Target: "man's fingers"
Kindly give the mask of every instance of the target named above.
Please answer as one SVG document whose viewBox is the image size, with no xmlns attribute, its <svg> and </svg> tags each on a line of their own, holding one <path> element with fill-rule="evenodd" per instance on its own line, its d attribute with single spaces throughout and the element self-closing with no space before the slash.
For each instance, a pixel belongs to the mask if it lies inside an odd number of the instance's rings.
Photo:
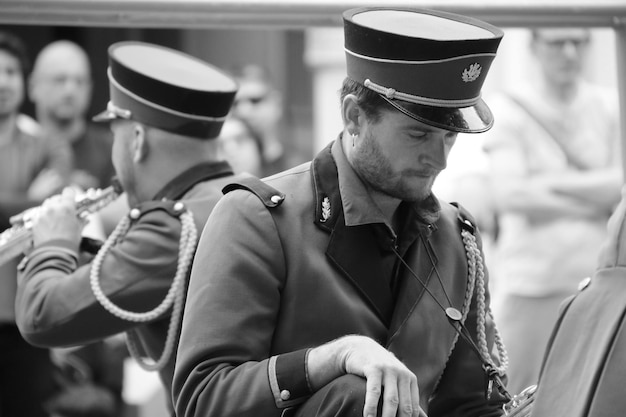
<svg viewBox="0 0 626 417">
<path fill-rule="evenodd" d="M 426 417 L 426 415 L 423 411 L 420 406 L 420 402 L 419 387 L 417 382 L 417 378 L 412 378 L 411 380 L 410 387 L 412 407 L 412 416 L 419 417 Z"/>
<path fill-rule="evenodd" d="M 382 382 L 380 373 L 374 373 L 367 376 L 366 379 L 366 389 L 365 402 L 363 412 L 363 417 L 376 417 L 377 415 L 378 403 L 381 396 L 382 388 Z"/>
<path fill-rule="evenodd" d="M 383 402 L 382 417 L 395 417 L 400 403 L 400 396 L 398 382 L 399 382 L 395 374 L 387 374 L 384 379 L 383 394 Z"/>
<path fill-rule="evenodd" d="M 405 378 L 403 379 L 399 379 L 397 384 L 398 388 L 399 398 L 398 410 L 397 415 L 404 417 L 414 417 L 418 415 L 419 401 L 419 392 L 417 388 L 417 383 L 415 378 Z"/>
</svg>

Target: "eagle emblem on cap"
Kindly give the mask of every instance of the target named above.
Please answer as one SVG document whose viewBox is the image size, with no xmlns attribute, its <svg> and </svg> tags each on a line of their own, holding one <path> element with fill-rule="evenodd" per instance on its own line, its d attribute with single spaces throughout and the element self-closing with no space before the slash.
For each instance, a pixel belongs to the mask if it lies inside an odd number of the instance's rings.
<svg viewBox="0 0 626 417">
<path fill-rule="evenodd" d="M 479 63 L 474 63 L 469 66 L 469 68 L 464 69 L 462 75 L 462 80 L 465 82 L 472 82 L 476 80 L 480 75 L 482 68 Z"/>
</svg>

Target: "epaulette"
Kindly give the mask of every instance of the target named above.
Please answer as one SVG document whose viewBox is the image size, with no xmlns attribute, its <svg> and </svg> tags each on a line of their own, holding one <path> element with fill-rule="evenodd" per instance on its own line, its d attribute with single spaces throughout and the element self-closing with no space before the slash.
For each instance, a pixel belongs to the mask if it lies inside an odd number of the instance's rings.
<svg viewBox="0 0 626 417">
<path fill-rule="evenodd" d="M 246 190 L 253 193 L 261 200 L 266 207 L 273 208 L 281 205 L 285 198 L 285 194 L 270 186 L 258 178 L 253 176 L 248 176 L 243 178 L 238 179 L 237 182 L 231 183 L 226 186 L 222 189 L 222 193 L 226 194 L 231 191 L 239 189 Z"/>
<path fill-rule="evenodd" d="M 129 214 L 130 220 L 135 220 L 149 212 L 160 210 L 167 212 L 170 215 L 174 217 L 180 217 L 181 214 L 186 211 L 186 206 L 182 201 L 170 200 L 158 200 L 153 201 L 146 201 L 135 207 L 130 210 Z"/>
<path fill-rule="evenodd" d="M 472 234 L 474 234 L 476 229 L 475 225 L 475 221 L 473 217 L 462 205 L 457 202 L 451 202 L 452 205 L 457 208 L 457 218 L 462 228 L 469 231 Z"/>
</svg>

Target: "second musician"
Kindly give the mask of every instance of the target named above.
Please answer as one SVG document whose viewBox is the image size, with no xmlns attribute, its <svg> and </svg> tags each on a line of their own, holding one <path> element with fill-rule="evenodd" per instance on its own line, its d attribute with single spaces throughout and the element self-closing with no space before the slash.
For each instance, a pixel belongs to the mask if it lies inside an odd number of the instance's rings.
<svg viewBox="0 0 626 417">
<path fill-rule="evenodd" d="M 144 368 L 159 371 L 166 393 L 170 391 L 180 319 L 189 269 L 199 233 L 226 183 L 232 181 L 232 171 L 227 162 L 218 160 L 216 139 L 236 93 L 236 83 L 227 75 L 209 64 L 174 50 L 139 42 L 122 42 L 109 47 L 110 101 L 106 111 L 97 116 L 96 120 L 109 122 L 114 136 L 112 157 L 117 175 L 127 195 L 130 211 L 89 264 L 79 265 L 79 249 L 81 221 L 77 219 L 72 191 L 44 203 L 42 214 L 32 228 L 34 248 L 21 264 L 16 310 L 19 329 L 27 341 L 35 345 L 50 347 L 80 345 L 127 331 L 129 349 Z"/>
</svg>

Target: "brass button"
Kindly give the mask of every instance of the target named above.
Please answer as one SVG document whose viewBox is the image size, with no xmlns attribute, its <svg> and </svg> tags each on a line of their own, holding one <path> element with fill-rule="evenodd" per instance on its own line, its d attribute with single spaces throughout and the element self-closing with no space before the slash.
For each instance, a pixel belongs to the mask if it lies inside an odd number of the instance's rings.
<svg viewBox="0 0 626 417">
<path fill-rule="evenodd" d="M 283 197 L 279 195 L 272 195 L 270 199 L 272 202 L 276 204 L 283 200 Z"/>
<path fill-rule="evenodd" d="M 280 393 L 280 398 L 284 401 L 288 400 L 289 399 L 291 395 L 289 390 L 282 390 Z"/>
<path fill-rule="evenodd" d="M 141 213 L 141 212 L 139 209 L 135 208 L 132 209 L 131 209 L 129 213 L 129 217 L 134 220 L 138 219 L 140 217 Z"/>
</svg>

